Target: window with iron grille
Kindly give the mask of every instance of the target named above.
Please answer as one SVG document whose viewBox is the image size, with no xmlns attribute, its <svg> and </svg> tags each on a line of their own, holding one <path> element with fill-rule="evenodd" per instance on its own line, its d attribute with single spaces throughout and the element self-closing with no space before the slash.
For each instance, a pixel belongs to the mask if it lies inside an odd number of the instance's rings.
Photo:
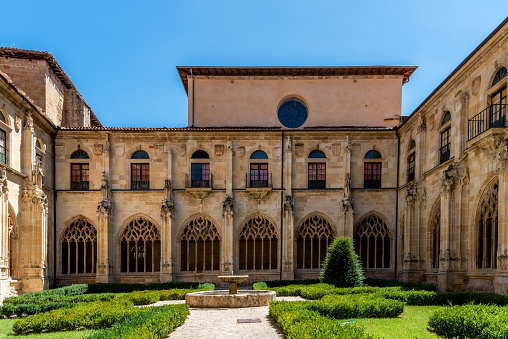
<svg viewBox="0 0 508 339">
<path fill-rule="evenodd" d="M 268 164 L 264 163 L 254 163 L 250 164 L 250 187 L 268 187 Z"/>
<path fill-rule="evenodd" d="M 415 179 L 415 153 L 412 153 L 408 158 L 408 182 L 409 182 Z"/>
<path fill-rule="evenodd" d="M 326 186 L 326 164 L 324 163 L 309 163 L 308 166 L 308 188 L 325 188 Z"/>
<path fill-rule="evenodd" d="M 440 159 L 440 163 L 446 162 L 446 161 L 450 159 L 450 133 L 451 129 L 447 127 L 441 134 L 441 138 Z"/>
<path fill-rule="evenodd" d="M 381 163 L 364 163 L 364 188 L 381 188 Z"/>
<path fill-rule="evenodd" d="M 4 164 L 6 164 L 6 132 L 0 129 L 0 162 Z"/>
<path fill-rule="evenodd" d="M 71 164 L 71 190 L 89 190 L 89 163 L 80 163 L 78 164 Z"/>
<path fill-rule="evenodd" d="M 210 187 L 210 168 L 208 163 L 192 163 L 191 166 L 191 187 L 196 188 L 202 187 L 205 188 Z"/>
<path fill-rule="evenodd" d="M 131 166 L 131 190 L 149 190 L 149 179 L 150 175 L 149 170 L 149 164 L 145 163 L 141 164 L 137 163 L 133 163 Z"/>
</svg>

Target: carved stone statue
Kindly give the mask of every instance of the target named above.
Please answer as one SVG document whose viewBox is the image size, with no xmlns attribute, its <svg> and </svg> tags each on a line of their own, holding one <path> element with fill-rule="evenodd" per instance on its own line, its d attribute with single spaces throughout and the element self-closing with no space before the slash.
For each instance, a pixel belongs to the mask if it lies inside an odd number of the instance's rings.
<svg viewBox="0 0 508 339">
<path fill-rule="evenodd" d="M 344 188 L 344 197 L 346 198 L 350 198 L 351 196 L 351 184 L 350 173 L 347 173 L 346 176 Z"/>
</svg>

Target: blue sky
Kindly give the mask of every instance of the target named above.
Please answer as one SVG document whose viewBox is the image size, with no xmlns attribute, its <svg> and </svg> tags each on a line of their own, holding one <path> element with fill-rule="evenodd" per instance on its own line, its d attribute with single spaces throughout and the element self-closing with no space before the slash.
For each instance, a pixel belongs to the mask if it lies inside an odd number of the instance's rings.
<svg viewBox="0 0 508 339">
<path fill-rule="evenodd" d="M 181 65 L 248 66 L 279 66 L 418 65 L 418 69 L 403 88 L 402 114 L 410 114 L 432 91 L 508 14 L 507 0 L 461 1 L 450 0 L 408 1 L 238 1 L 106 1 L 30 1 L 2 2 L 2 27 L 0 31 L 0 44 L 4 46 L 48 51 L 52 53 L 105 126 L 160 127 L 181 127 L 187 125 L 187 97 L 174 66 Z"/>
</svg>

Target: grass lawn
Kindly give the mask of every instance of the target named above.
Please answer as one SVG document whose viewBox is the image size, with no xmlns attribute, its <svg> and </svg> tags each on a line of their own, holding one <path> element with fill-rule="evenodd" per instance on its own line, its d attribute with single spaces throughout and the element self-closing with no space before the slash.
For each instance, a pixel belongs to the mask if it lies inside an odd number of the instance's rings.
<svg viewBox="0 0 508 339">
<path fill-rule="evenodd" d="M 440 336 L 428 330 L 427 327 L 429 317 L 436 311 L 444 308 L 447 306 L 404 306 L 404 312 L 397 318 L 375 319 L 370 318 L 358 319 L 353 319 L 355 323 L 364 326 L 367 333 L 373 335 L 377 338 L 393 339 L 410 338 L 439 338 Z"/>
<path fill-rule="evenodd" d="M 14 332 L 12 332 L 12 326 L 15 320 L 16 319 L 0 319 L 0 338 L 19 339 L 33 339 L 37 338 L 46 339 L 52 338 L 57 339 L 67 339 L 82 338 L 86 335 L 89 335 L 95 332 L 95 330 L 75 331 L 53 332 L 51 333 L 35 334 L 19 336 L 14 335 Z"/>
</svg>

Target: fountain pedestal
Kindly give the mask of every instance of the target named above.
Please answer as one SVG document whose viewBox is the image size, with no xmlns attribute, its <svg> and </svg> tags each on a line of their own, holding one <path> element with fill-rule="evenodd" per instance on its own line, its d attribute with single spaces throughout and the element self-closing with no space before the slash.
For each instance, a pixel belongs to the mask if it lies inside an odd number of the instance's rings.
<svg viewBox="0 0 508 339">
<path fill-rule="evenodd" d="M 229 285 L 229 294 L 237 294 L 237 287 L 238 283 L 240 283 L 244 281 L 248 278 L 248 275 L 232 275 L 228 276 L 218 276 L 219 279 L 224 283 L 228 283 Z"/>
</svg>

